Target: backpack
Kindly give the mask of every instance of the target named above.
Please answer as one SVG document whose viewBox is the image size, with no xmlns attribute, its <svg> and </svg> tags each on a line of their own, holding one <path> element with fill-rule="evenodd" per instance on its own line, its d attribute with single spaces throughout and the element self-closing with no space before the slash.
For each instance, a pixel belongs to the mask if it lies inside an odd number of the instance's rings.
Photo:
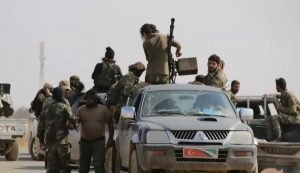
<svg viewBox="0 0 300 173">
<path fill-rule="evenodd" d="M 106 88 L 110 87 L 115 83 L 114 72 L 112 68 L 112 67 L 113 66 L 108 63 L 102 63 L 102 68 L 101 73 L 99 73 L 96 77 L 96 81 L 95 85 L 99 87 L 103 87 Z"/>
</svg>

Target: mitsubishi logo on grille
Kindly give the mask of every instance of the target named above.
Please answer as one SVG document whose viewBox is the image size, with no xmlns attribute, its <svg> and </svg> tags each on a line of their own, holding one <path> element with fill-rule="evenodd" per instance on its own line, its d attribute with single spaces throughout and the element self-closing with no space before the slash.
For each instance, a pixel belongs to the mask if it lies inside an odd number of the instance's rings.
<svg viewBox="0 0 300 173">
<path fill-rule="evenodd" d="M 208 141 L 209 140 L 203 131 L 198 131 L 196 134 L 194 139 L 197 141 Z"/>
</svg>

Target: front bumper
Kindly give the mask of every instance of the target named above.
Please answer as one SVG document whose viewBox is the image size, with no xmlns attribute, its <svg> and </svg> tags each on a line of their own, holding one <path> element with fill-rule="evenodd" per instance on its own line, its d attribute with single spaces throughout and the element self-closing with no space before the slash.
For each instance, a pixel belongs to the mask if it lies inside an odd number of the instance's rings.
<svg viewBox="0 0 300 173">
<path fill-rule="evenodd" d="M 169 144 L 137 144 L 136 148 L 138 159 L 140 165 L 144 171 L 156 170 L 181 171 L 223 171 L 238 170 L 249 171 L 249 172 L 254 170 L 257 162 L 257 150 L 256 145 L 232 145 L 222 146 L 218 145 L 200 146 L 190 146 L 192 145 L 185 146 L 181 146 Z M 218 149 L 218 158 L 213 159 L 191 158 L 187 158 L 183 157 L 183 148 L 193 148 L 210 147 L 210 148 L 214 147 Z M 232 154 L 236 151 L 240 151 L 253 152 L 252 156 L 237 157 Z"/>
</svg>

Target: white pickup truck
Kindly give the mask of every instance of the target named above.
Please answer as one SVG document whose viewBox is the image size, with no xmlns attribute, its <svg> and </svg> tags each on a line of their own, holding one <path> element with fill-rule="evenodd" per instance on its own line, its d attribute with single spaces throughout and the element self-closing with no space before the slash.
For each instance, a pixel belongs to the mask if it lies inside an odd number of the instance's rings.
<svg viewBox="0 0 300 173">
<path fill-rule="evenodd" d="M 254 138 L 252 130 L 249 126 L 241 122 L 241 120 L 250 120 L 253 116 L 253 109 L 242 108 L 238 111 L 230 101 L 226 93 L 220 89 L 203 85 L 163 84 L 165 85 L 150 85 L 138 91 L 136 95 L 132 96 L 129 100 L 127 106 L 122 107 L 120 120 L 115 131 L 116 135 L 115 145 L 117 151 L 115 172 L 130 170 L 129 173 L 141 173 L 158 172 L 163 173 L 176 172 L 201 172 L 210 173 L 214 172 L 222 173 L 226 172 L 251 173 L 257 173 L 257 148 L 254 142 Z"/>
<path fill-rule="evenodd" d="M 18 159 L 19 151 L 19 147 L 17 138 L 22 137 L 26 134 L 27 119 L 15 119 L 11 117 L 9 117 L 13 114 L 13 110 L 11 106 L 11 99 L 9 94 L 10 88 L 10 84 L 0 84 L 0 104 L 1 102 L 0 109 L 0 155 L 5 155 L 6 160 L 10 161 L 14 161 Z"/>
<path fill-rule="evenodd" d="M 2 117 L 0 117 L 0 155 L 5 155 L 6 160 L 10 161 L 14 161 L 18 159 L 19 151 L 19 147 L 17 138 L 22 137 L 25 135 L 26 129 L 27 120 L 25 119 L 17 119 Z"/>
</svg>

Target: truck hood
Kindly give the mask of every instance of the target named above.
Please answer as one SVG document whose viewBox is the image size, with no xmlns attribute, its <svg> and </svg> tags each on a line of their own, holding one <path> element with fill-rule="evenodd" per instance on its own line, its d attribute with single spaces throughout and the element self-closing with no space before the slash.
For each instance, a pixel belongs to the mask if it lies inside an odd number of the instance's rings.
<svg viewBox="0 0 300 173">
<path fill-rule="evenodd" d="M 249 129 L 247 125 L 243 124 L 237 117 L 228 117 L 206 116 L 156 116 L 154 117 L 144 117 L 140 122 L 147 126 L 151 129 L 162 130 L 247 130 Z"/>
</svg>

